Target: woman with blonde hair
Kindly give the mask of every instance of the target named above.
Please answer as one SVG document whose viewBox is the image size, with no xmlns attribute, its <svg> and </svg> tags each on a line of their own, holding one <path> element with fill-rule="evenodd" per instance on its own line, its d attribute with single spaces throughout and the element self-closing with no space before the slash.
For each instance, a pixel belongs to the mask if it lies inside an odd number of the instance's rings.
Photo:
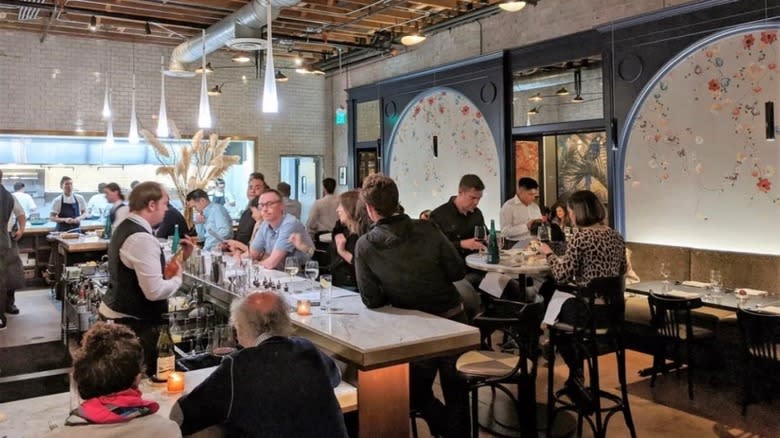
<svg viewBox="0 0 780 438">
<path fill-rule="evenodd" d="M 338 220 L 332 232 L 332 243 L 329 250 L 331 258 L 330 271 L 333 278 L 333 284 L 342 287 L 357 289 L 354 261 L 354 249 L 359 237 L 367 232 L 369 223 L 365 207 L 359 197 L 359 191 L 351 190 L 341 194 L 339 198 L 339 204 L 337 208 Z"/>
</svg>

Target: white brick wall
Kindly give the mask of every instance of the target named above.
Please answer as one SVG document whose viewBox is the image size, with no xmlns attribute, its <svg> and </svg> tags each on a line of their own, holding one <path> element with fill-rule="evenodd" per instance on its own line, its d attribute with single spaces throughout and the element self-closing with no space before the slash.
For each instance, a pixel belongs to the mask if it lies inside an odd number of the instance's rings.
<svg viewBox="0 0 780 438">
<path fill-rule="evenodd" d="M 39 43 L 40 34 L 1 30 L 0 35 L 0 130 L 53 131 L 75 131 L 77 118 L 81 117 L 85 131 L 105 131 L 105 124 L 101 119 L 105 71 L 110 71 L 115 135 L 126 135 L 129 126 L 133 64 L 136 72 L 136 102 L 139 124 L 154 131 L 160 98 L 160 56 L 170 56 L 171 47 L 135 43 L 134 64 L 132 43 L 49 35 L 43 44 Z M 323 155 L 325 176 L 333 176 L 332 135 L 330 84 L 322 77 L 311 75 L 303 76 L 288 70 L 289 82 L 276 84 L 281 107 L 278 114 L 263 114 L 260 110 L 262 80 L 253 80 L 243 85 L 240 75 L 255 78 L 254 68 L 220 69 L 209 75 L 209 87 L 226 82 L 222 96 L 210 98 L 214 131 L 221 135 L 256 137 L 255 161 L 257 170 L 262 171 L 273 186 L 278 182 L 280 154 Z M 197 118 L 201 76 L 189 79 L 166 78 L 167 116 L 174 121 L 184 137 L 197 132 Z M 218 52 L 207 56 L 214 66 L 224 66 L 233 64 L 227 54 Z M 51 76 L 55 69 L 60 70 L 55 79 Z"/>
</svg>

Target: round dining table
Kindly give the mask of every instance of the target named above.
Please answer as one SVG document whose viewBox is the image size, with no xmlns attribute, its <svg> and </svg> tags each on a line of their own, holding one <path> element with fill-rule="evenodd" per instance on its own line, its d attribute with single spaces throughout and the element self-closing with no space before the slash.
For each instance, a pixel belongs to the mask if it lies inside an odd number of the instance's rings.
<svg viewBox="0 0 780 438">
<path fill-rule="evenodd" d="M 520 253 L 515 254 L 504 252 L 498 264 L 488 264 L 486 260 L 486 256 L 476 253 L 468 255 L 465 260 L 468 267 L 487 272 L 496 272 L 505 274 L 516 275 L 542 274 L 548 272 L 550 268 L 546 261 L 542 257 L 541 261 L 529 261 L 529 257 L 525 257 L 522 263 L 518 262 Z M 530 256 L 534 258 L 539 256 Z"/>
</svg>

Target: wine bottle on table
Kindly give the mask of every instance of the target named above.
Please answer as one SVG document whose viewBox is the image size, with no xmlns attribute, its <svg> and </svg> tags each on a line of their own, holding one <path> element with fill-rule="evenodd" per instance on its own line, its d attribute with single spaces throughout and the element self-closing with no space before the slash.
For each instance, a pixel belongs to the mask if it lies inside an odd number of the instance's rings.
<svg viewBox="0 0 780 438">
<path fill-rule="evenodd" d="M 499 264 L 499 250 L 497 236 L 495 228 L 495 221 L 491 219 L 489 235 L 487 249 L 487 255 L 486 262 L 489 264 Z"/>
<path fill-rule="evenodd" d="M 104 239 L 109 239 L 111 238 L 112 230 L 112 223 L 111 216 L 110 214 L 106 216 L 106 219 L 104 227 L 103 236 Z"/>
<path fill-rule="evenodd" d="M 174 233 L 172 237 L 171 251 L 172 252 L 170 253 L 175 255 L 178 249 L 180 241 L 179 229 L 179 225 L 177 223 L 174 228 Z"/>
<path fill-rule="evenodd" d="M 160 381 L 167 381 L 169 374 L 175 370 L 175 359 L 174 344 L 167 325 L 160 326 L 160 332 L 157 343 L 157 352 L 156 379 Z"/>
</svg>

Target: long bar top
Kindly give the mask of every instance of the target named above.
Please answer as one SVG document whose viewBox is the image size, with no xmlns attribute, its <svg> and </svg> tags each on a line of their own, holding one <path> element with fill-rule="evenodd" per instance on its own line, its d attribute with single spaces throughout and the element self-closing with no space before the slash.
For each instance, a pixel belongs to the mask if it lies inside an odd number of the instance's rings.
<svg viewBox="0 0 780 438">
<path fill-rule="evenodd" d="M 106 250 L 108 246 L 109 240 L 94 236 L 84 236 L 82 235 L 77 238 L 69 239 L 62 238 L 61 236 L 55 236 L 54 238 L 60 245 L 64 249 L 69 252 L 78 252 L 101 251 Z"/>
<path fill-rule="evenodd" d="M 372 369 L 407 362 L 418 359 L 469 350 L 479 345 L 479 332 L 477 328 L 419 311 L 386 306 L 375 309 L 367 309 L 357 293 L 333 287 L 333 306 L 338 309 L 330 313 L 320 310 L 318 306 L 312 306 L 312 316 L 302 316 L 292 313 L 291 318 L 297 330 L 297 335 L 308 338 L 318 346 L 363 369 Z M 201 283 L 206 286 L 211 298 L 223 302 L 237 296 L 231 292 L 210 282 L 186 274 L 185 284 Z M 303 278 L 295 277 L 291 289 L 295 291 L 282 294 L 293 309 L 298 299 L 312 299 L 312 293 L 318 297 L 318 292 L 299 292 L 304 288 Z M 260 275 L 283 283 L 290 282 L 289 276 L 279 271 L 266 270 Z"/>
<path fill-rule="evenodd" d="M 36 235 L 47 234 L 55 230 L 56 226 L 56 223 L 49 221 L 41 225 L 33 225 L 28 222 L 26 225 L 24 235 Z M 90 231 L 105 227 L 105 221 L 101 220 L 81 220 L 81 227 L 82 231 Z"/>
<path fill-rule="evenodd" d="M 62 427 L 69 413 L 70 393 L 66 392 L 0 404 L 0 436 L 5 436 L 17 438 L 36 437 L 42 436 L 52 428 Z M 175 403 L 183 393 L 168 393 L 164 386 L 152 386 L 145 379 L 140 386 L 144 399 L 156 401 L 161 406 L 156 415 L 161 415 L 167 418 Z M 343 412 L 350 412 L 357 409 L 357 391 L 355 387 L 347 383 L 343 382 L 333 390 Z M 211 367 L 185 373 L 185 391 L 189 392 L 208 377 L 216 367 Z"/>
</svg>

